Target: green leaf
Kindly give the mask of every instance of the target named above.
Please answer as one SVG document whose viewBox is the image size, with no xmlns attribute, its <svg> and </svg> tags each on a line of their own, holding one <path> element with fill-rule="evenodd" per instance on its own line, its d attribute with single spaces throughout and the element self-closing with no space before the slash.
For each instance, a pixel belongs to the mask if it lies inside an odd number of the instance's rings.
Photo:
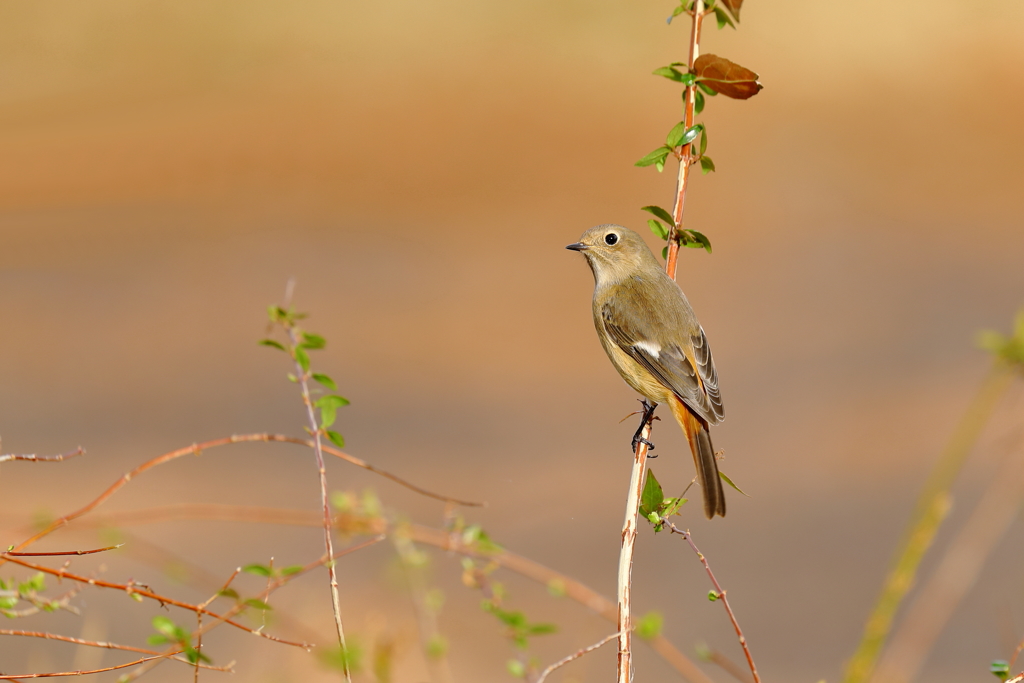
<svg viewBox="0 0 1024 683">
<path fill-rule="evenodd" d="M 263 339 L 258 342 L 258 344 L 266 346 L 271 347 L 284 351 L 286 350 L 284 346 L 280 343 L 274 340 L 270 339 Z"/>
<path fill-rule="evenodd" d="M 694 110 L 697 115 L 701 114 L 704 108 L 705 104 L 705 98 L 703 93 L 699 90 L 695 89 L 694 92 Z"/>
<path fill-rule="evenodd" d="M 190 645 L 185 646 L 185 653 L 187 658 L 190 663 L 194 664 L 200 661 L 207 663 L 211 663 L 212 661 L 209 657 Z"/>
<path fill-rule="evenodd" d="M 439 659 L 445 656 L 448 651 L 448 641 L 440 634 L 434 634 L 428 641 L 425 648 L 427 656 L 432 659 Z"/>
<path fill-rule="evenodd" d="M 155 646 L 162 645 L 170 642 L 166 636 L 159 634 L 153 634 L 147 637 L 147 643 Z"/>
<path fill-rule="evenodd" d="M 676 69 L 675 68 L 666 66 L 667 67 L 661 67 L 653 71 L 653 75 L 663 76 L 664 77 L 677 82 L 682 82 L 684 74 Z"/>
<path fill-rule="evenodd" d="M 665 159 L 655 162 L 655 166 L 657 171 L 660 173 L 664 170 L 665 163 Z"/>
<path fill-rule="evenodd" d="M 635 166 L 640 167 L 644 167 L 657 164 L 660 162 L 663 167 L 664 163 L 664 160 L 672 150 L 670 147 L 664 145 L 649 153 L 635 163 Z"/>
<path fill-rule="evenodd" d="M 337 386 L 334 380 L 327 375 L 322 373 L 312 373 L 312 379 L 329 389 L 333 391 L 337 391 Z"/>
<path fill-rule="evenodd" d="M 326 429 L 333 425 L 336 420 L 336 409 L 331 406 L 320 408 L 320 426 L 324 429 Z"/>
<path fill-rule="evenodd" d="M 691 143 L 700 133 L 703 127 L 703 124 L 696 124 L 685 131 L 680 142 L 681 145 L 685 145 Z"/>
<path fill-rule="evenodd" d="M 713 89 L 702 82 L 698 81 L 696 85 L 705 95 L 713 97 L 717 96 L 718 92 Z"/>
<path fill-rule="evenodd" d="M 664 500 L 663 490 L 653 473 L 653 470 L 648 469 L 647 476 L 641 496 L 640 508 L 640 512 L 646 517 L 652 513 L 660 513 L 660 509 Z"/>
<path fill-rule="evenodd" d="M 324 348 L 326 344 L 325 338 L 319 335 L 303 332 L 302 335 L 302 339 L 300 346 L 311 350 L 315 350 Z"/>
<path fill-rule="evenodd" d="M 741 489 L 726 475 L 720 469 L 719 474 L 720 478 L 724 481 L 731 487 L 741 494 L 747 497 L 751 497 Z"/>
<path fill-rule="evenodd" d="M 272 577 L 272 570 L 266 566 L 258 564 L 250 564 L 243 567 L 241 571 L 251 574 L 266 577 Z"/>
<path fill-rule="evenodd" d="M 698 124 L 701 125 L 701 140 L 699 146 L 699 155 L 704 155 L 707 147 L 707 137 L 706 126 L 703 124 Z"/>
<path fill-rule="evenodd" d="M 170 618 L 163 616 L 154 616 L 151 621 L 153 627 L 157 632 L 170 639 L 176 640 L 180 629 Z"/>
<path fill-rule="evenodd" d="M 656 611 L 650 611 L 636 621 L 635 632 L 639 637 L 645 640 L 651 640 L 660 635 L 663 627 L 664 620 L 662 614 Z"/>
<path fill-rule="evenodd" d="M 342 396 L 331 394 L 333 395 L 326 395 L 319 398 L 314 404 L 317 408 L 331 407 L 338 408 L 350 405 L 350 401 Z"/>
<path fill-rule="evenodd" d="M 647 206 L 641 207 L 641 210 L 646 211 L 656 216 L 669 225 L 674 225 L 674 221 L 670 213 L 663 208 L 655 205 L 649 205 Z"/>
<path fill-rule="evenodd" d="M 236 599 L 240 597 L 238 593 L 234 589 L 230 588 L 226 588 L 219 591 L 218 595 L 229 598 Z"/>
<path fill-rule="evenodd" d="M 1009 677 L 1010 673 L 1010 668 L 1008 662 L 1001 660 L 993 660 L 990 665 L 990 672 L 1002 681 L 1006 681 Z"/>
<path fill-rule="evenodd" d="M 519 660 L 512 659 L 507 661 L 506 666 L 509 673 L 516 678 L 525 678 L 526 672 L 526 666 Z"/>
<path fill-rule="evenodd" d="M 682 232 L 686 238 L 684 242 L 685 246 L 689 248 L 704 248 L 708 253 L 712 252 L 710 241 L 705 235 L 695 230 L 687 230 Z"/>
<path fill-rule="evenodd" d="M 345 441 L 342 435 L 335 431 L 327 430 L 326 434 L 329 440 L 339 448 L 343 449 L 345 446 Z"/>
<path fill-rule="evenodd" d="M 279 571 L 282 576 L 289 576 L 297 574 L 302 572 L 304 568 L 300 565 L 294 565 L 283 568 Z"/>
<path fill-rule="evenodd" d="M 700 159 L 700 163 L 703 175 L 706 175 L 707 173 L 715 171 L 715 165 L 710 157 L 702 156 Z"/>
<path fill-rule="evenodd" d="M 723 9 L 716 7 L 714 10 L 715 16 L 717 21 L 718 29 L 722 29 L 727 25 L 736 28 L 732 20 L 729 16 Z"/>
<path fill-rule="evenodd" d="M 669 229 L 658 221 L 654 219 L 648 219 L 647 222 L 652 232 L 662 239 L 667 239 L 669 234 Z"/>
<path fill-rule="evenodd" d="M 537 624 L 532 624 L 527 627 L 526 630 L 527 635 L 535 636 L 536 635 L 542 635 L 554 633 L 558 631 L 557 625 L 548 623 L 541 623 Z"/>
<path fill-rule="evenodd" d="M 684 144 L 682 141 L 687 131 L 685 122 L 681 121 L 679 123 L 675 124 L 666 137 L 666 142 L 667 146 L 674 148 Z"/>
<path fill-rule="evenodd" d="M 668 251 L 668 247 L 667 246 L 662 249 L 662 259 L 667 260 Z"/>
<path fill-rule="evenodd" d="M 261 600 L 255 598 L 251 598 L 244 601 L 244 604 L 251 607 L 262 610 L 267 611 L 274 609 L 270 605 Z"/>
<path fill-rule="evenodd" d="M 709 601 L 714 602 L 720 599 L 721 595 L 713 590 L 709 590 L 708 597 Z"/>
<path fill-rule="evenodd" d="M 307 352 L 302 346 L 299 346 L 294 349 L 295 358 L 304 372 L 308 372 L 310 365 L 310 359 Z"/>
</svg>

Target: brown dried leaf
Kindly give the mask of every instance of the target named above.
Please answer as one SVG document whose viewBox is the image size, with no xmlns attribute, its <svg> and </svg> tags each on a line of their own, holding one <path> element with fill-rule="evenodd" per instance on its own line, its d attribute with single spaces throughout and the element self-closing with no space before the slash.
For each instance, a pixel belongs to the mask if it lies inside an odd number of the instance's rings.
<svg viewBox="0 0 1024 683">
<path fill-rule="evenodd" d="M 739 21 L 739 13 L 743 0 L 719 0 L 721 4 L 725 6 L 736 20 Z"/>
<path fill-rule="evenodd" d="M 757 94 L 764 87 L 758 81 L 758 74 L 724 58 L 711 54 L 707 54 L 699 56 L 694 64 L 694 70 L 698 80 L 717 92 L 731 98 L 738 99 L 747 99 Z"/>
</svg>

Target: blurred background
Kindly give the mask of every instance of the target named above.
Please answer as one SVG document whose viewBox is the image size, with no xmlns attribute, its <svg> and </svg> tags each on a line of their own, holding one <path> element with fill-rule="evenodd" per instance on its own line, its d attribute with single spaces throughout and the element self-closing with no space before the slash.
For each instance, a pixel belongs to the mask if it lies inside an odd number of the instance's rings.
<svg viewBox="0 0 1024 683">
<path fill-rule="evenodd" d="M 489 503 L 465 514 L 505 546 L 612 595 L 635 419 L 618 422 L 638 405 L 600 350 L 590 319 L 591 275 L 579 255 L 563 249 L 591 225 L 613 222 L 644 230 L 643 204 L 670 205 L 675 172 L 632 167 L 681 116 L 677 86 L 649 72 L 686 56 L 687 21 L 666 25 L 672 2 L 434 0 L 422 3 L 15 0 L 0 7 L 0 452 L 52 454 L 84 445 L 89 455 L 61 464 L 6 463 L 0 467 L 1 544 L 21 542 L 31 522 L 82 506 L 134 465 L 170 449 L 239 432 L 303 433 L 303 410 L 283 356 L 254 343 L 266 334 L 266 306 L 282 300 L 287 278 L 297 278 L 295 302 L 329 343 L 313 360 L 352 401 L 337 421 L 350 453 L 435 491 Z M 751 497 L 729 491 L 729 517 L 708 523 L 693 505 L 682 518 L 727 590 L 765 680 L 837 681 L 856 644 L 920 486 L 991 361 L 974 343 L 978 329 L 1007 329 L 1024 300 L 1024 145 L 1021 134 L 1024 4 L 910 0 L 886 4 L 750 1 L 738 31 L 706 28 L 702 48 L 758 71 L 766 88 L 750 102 L 711 99 L 703 116 L 718 173 L 694 178 L 685 223 L 711 237 L 714 254 L 684 249 L 678 274 L 714 348 L 729 419 L 713 433 L 725 470 Z M 124 550 L 71 564 L 199 602 L 209 595 L 190 565 L 221 581 L 241 563 L 308 563 L 323 552 L 318 530 L 210 521 L 135 526 Z M 295 446 L 259 445 L 212 450 L 141 475 L 102 509 L 117 512 L 181 502 L 221 502 L 317 510 L 320 498 L 312 453 Z M 939 641 L 921 680 L 989 680 L 988 661 L 1009 656 L 1024 631 L 1021 525 L 1015 524 Z M 662 611 L 665 636 L 690 655 L 702 642 L 741 662 L 742 654 L 698 562 L 682 541 L 641 529 L 634 571 L 637 612 Z M 386 542 L 338 563 L 346 625 L 366 650 L 393 643 L 396 681 L 427 681 L 412 606 Z M 459 558 L 437 553 L 429 577 L 447 596 L 440 618 L 455 681 L 512 681 L 504 665 L 515 654 L 496 618 L 479 611 L 480 593 L 461 585 Z M 139 645 L 156 613 L 191 625 L 189 616 L 92 590 L 75 598 L 83 615 L 43 615 L 7 625 Z M 500 569 L 508 607 L 559 625 L 559 634 L 536 639 L 531 652 L 545 665 L 614 631 L 612 624 Z M 315 655 L 220 628 L 206 643 L 216 664 L 235 660 L 240 681 L 337 680 Z M 1018 387 L 998 411 L 956 488 L 949 530 L 955 530 L 1011 449 L 1024 405 Z M 303 579 L 275 596 L 278 634 L 330 644 L 333 625 L 325 573 Z M 0 640 L 0 670 L 7 674 L 107 666 L 123 660 L 112 653 L 7 636 Z M 425 524 L 441 525 L 441 506 L 337 461 L 327 471 L 333 490 L 375 490 L 387 507 Z M 671 422 L 656 425 L 653 468 L 670 493 L 679 493 L 693 474 L 684 439 Z M 609 680 L 614 644 L 559 671 L 554 681 Z M 668 666 L 641 644 L 636 655 L 637 680 L 678 680 Z M 71 529 L 48 538 L 38 549 L 89 548 L 96 533 Z M 190 670 L 166 663 L 149 680 L 181 680 Z"/>
</svg>

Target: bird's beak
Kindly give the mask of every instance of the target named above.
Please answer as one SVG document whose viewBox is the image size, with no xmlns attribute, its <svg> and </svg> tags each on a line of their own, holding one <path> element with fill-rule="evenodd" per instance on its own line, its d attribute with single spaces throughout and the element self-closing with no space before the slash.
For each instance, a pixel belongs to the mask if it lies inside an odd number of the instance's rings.
<svg viewBox="0 0 1024 683">
<path fill-rule="evenodd" d="M 566 249 L 578 251 L 586 251 L 589 247 L 582 243 L 572 243 L 574 244 L 566 245 Z"/>
</svg>

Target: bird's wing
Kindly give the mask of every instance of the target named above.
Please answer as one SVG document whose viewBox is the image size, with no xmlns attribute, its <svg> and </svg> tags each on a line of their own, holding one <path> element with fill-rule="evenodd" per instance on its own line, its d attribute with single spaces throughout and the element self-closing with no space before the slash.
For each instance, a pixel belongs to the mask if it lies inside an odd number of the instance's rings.
<svg viewBox="0 0 1024 683">
<path fill-rule="evenodd" d="M 608 301 L 601 308 L 601 319 L 611 340 L 623 351 L 651 373 L 655 378 L 711 425 L 718 424 L 724 417 L 724 410 L 718 384 L 718 378 L 709 346 L 702 328 L 681 343 L 661 341 L 645 338 L 634 316 L 627 308 Z"/>
</svg>

